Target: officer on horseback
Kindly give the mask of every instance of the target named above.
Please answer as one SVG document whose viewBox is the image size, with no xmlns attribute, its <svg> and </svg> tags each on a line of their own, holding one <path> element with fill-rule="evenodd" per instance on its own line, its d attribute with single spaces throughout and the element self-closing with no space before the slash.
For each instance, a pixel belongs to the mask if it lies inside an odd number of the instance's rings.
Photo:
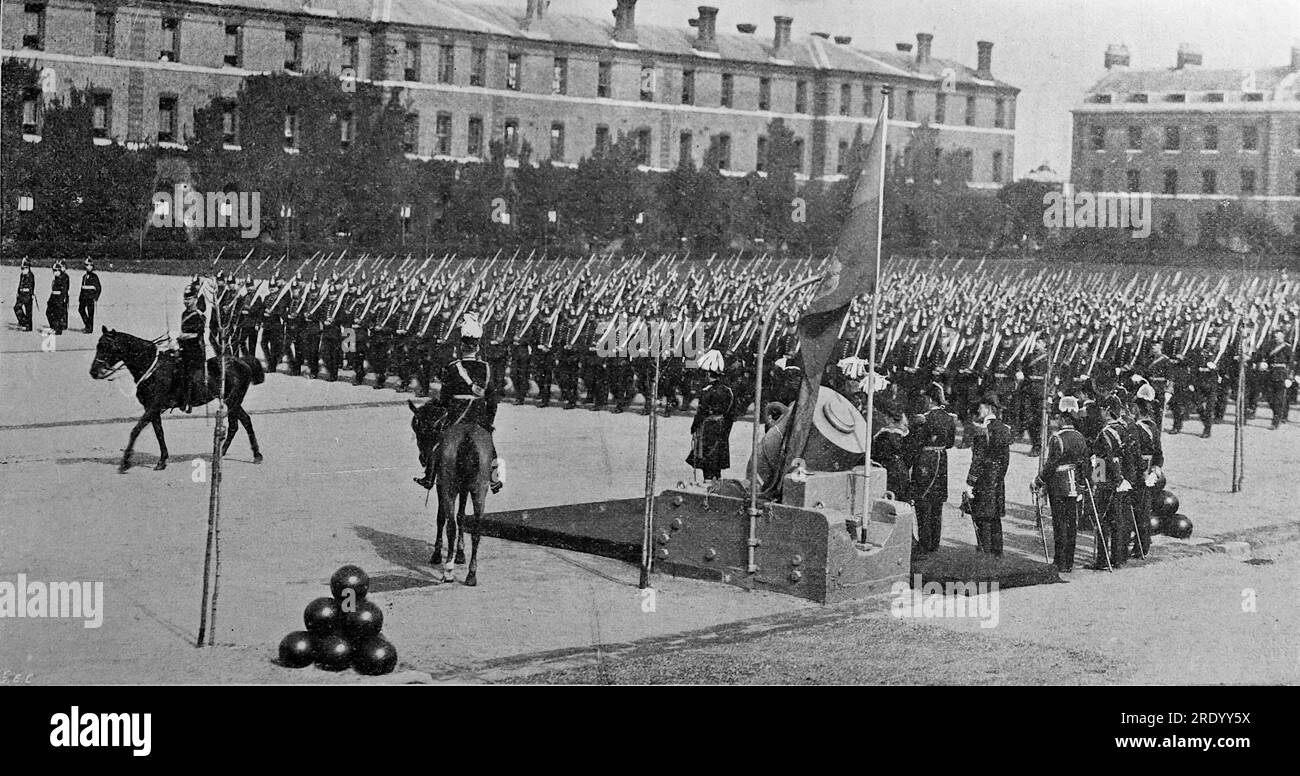
<svg viewBox="0 0 1300 776">
<path fill-rule="evenodd" d="M 437 404 L 446 408 L 447 412 L 437 431 L 438 439 L 447 428 L 461 422 L 477 423 L 491 434 L 498 404 L 496 385 L 489 363 L 480 357 L 480 343 L 483 333 L 481 325 L 473 314 L 467 314 L 460 327 L 460 357 L 453 360 L 443 369 L 443 380 Z M 499 492 L 504 483 L 504 462 L 498 458 L 494 441 L 492 452 L 491 492 Z M 432 468 L 423 478 L 417 478 L 416 482 L 428 489 L 433 487 Z"/>
<path fill-rule="evenodd" d="M 198 310 L 198 292 L 196 286 L 191 285 L 184 294 L 185 311 L 182 316 L 181 331 L 176 338 L 180 346 L 182 383 L 180 389 L 180 409 L 189 414 L 192 410 L 195 390 L 194 386 L 204 380 L 205 354 L 203 339 L 205 324 L 203 313 Z"/>
</svg>

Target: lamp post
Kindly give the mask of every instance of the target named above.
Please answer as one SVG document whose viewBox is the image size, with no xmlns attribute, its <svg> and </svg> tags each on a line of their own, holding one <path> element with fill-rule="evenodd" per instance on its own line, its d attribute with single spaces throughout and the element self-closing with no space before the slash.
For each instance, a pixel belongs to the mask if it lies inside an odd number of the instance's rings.
<svg viewBox="0 0 1300 776">
<path fill-rule="evenodd" d="M 401 244 L 405 246 L 409 222 L 411 215 L 411 205 L 402 205 L 399 212 L 401 223 Z"/>
</svg>

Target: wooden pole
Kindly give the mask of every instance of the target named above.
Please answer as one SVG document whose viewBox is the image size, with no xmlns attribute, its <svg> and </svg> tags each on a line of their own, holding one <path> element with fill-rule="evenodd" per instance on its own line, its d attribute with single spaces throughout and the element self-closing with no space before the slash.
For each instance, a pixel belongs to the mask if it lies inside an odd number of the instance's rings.
<svg viewBox="0 0 1300 776">
<path fill-rule="evenodd" d="M 649 408 L 645 498 L 645 507 L 643 531 L 642 561 L 639 588 L 643 590 L 651 587 L 649 577 L 653 563 L 653 534 L 655 478 L 657 458 L 657 403 L 655 399 L 658 393 L 661 357 L 661 348 L 656 346 L 654 357 L 654 368 L 649 394 L 646 398 L 646 403 Z"/>
<path fill-rule="evenodd" d="M 219 531 L 221 464 L 222 451 L 225 435 L 225 361 L 224 356 L 227 349 L 227 335 L 221 315 L 221 305 L 215 302 L 214 295 L 213 313 L 217 318 L 218 342 L 218 357 L 220 368 L 220 381 L 213 436 L 213 447 L 211 460 L 208 526 L 205 549 L 204 572 L 200 622 L 196 646 L 215 645 L 217 590 L 220 572 Z"/>
</svg>

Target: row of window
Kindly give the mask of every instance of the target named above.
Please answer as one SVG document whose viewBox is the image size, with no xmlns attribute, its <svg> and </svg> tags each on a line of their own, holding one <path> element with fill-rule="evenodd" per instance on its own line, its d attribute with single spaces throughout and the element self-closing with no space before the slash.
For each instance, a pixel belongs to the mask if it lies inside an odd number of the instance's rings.
<svg viewBox="0 0 1300 776">
<path fill-rule="evenodd" d="M 1208 92 L 1199 98 L 1194 94 L 1191 102 L 1225 103 L 1225 92 Z M 1264 102 L 1264 93 L 1252 89 L 1244 89 L 1241 95 L 1241 102 Z M 1149 94 L 1144 92 L 1127 94 L 1124 103 L 1147 104 L 1151 102 Z M 1162 96 L 1161 101 L 1168 103 L 1185 103 L 1189 102 L 1187 93 L 1169 93 Z M 1114 104 L 1114 95 L 1107 93 L 1098 93 L 1090 96 L 1088 101 L 1097 104 Z M 1250 84 L 1244 82 L 1243 87 Z"/>
<path fill-rule="evenodd" d="M 94 55 L 110 57 L 114 55 L 115 12 L 106 10 L 95 12 Z M 162 17 L 159 61 L 179 62 L 181 37 L 179 17 Z M 223 63 L 238 68 L 243 65 L 244 44 L 241 24 L 227 24 L 224 28 Z M 28 4 L 26 8 L 27 24 L 23 42 L 25 48 L 42 49 L 44 44 L 44 5 Z M 300 73 L 303 69 L 303 33 L 301 29 L 288 29 L 284 36 L 283 69 Z M 436 83 L 453 84 L 456 80 L 456 48 L 450 44 L 438 44 L 437 49 Z M 403 47 L 403 80 L 414 82 L 422 81 L 421 42 L 408 39 Z M 487 49 L 475 46 L 471 51 L 469 85 L 487 87 Z M 555 57 L 552 64 L 551 93 L 560 95 L 569 94 L 569 63 L 566 57 Z M 507 55 L 506 70 L 500 87 L 512 91 L 521 91 L 521 54 L 512 52 Z M 643 102 L 655 102 L 657 87 L 657 74 L 653 64 L 642 65 L 638 95 Z M 360 68 L 360 42 L 358 36 L 343 36 L 342 66 L 356 71 Z M 696 70 L 688 69 L 682 72 L 680 104 L 697 105 Z M 612 97 L 612 61 L 603 61 L 598 64 L 597 97 Z M 839 115 L 853 116 L 855 83 L 846 82 L 839 85 Z M 722 73 L 719 107 L 735 107 L 735 75 Z M 795 81 L 794 113 L 810 113 L 809 81 Z M 877 86 L 861 83 L 860 116 L 874 116 Z M 758 111 L 772 110 L 772 78 L 764 76 L 759 79 Z M 939 125 L 948 123 L 948 94 L 938 91 L 931 120 Z M 917 121 L 916 90 L 907 90 L 901 94 L 903 119 Z M 1008 126 L 1006 99 L 998 97 L 994 103 L 994 126 L 1000 128 Z M 976 125 L 976 96 L 965 94 L 963 121 L 968 126 Z M 897 98 L 890 102 L 889 119 L 897 118 Z"/>
<path fill-rule="evenodd" d="M 1240 151 L 1259 151 L 1260 131 L 1258 126 L 1254 124 L 1239 125 Z M 1163 128 L 1163 150 L 1170 151 L 1182 150 L 1183 144 L 1182 126 L 1176 125 L 1168 125 Z M 1202 140 L 1201 150 L 1215 151 L 1220 150 L 1220 126 L 1211 124 L 1200 127 Z M 1133 125 L 1126 128 L 1127 150 L 1143 150 L 1145 136 L 1144 127 Z M 1106 149 L 1107 127 L 1099 125 L 1091 125 L 1089 129 L 1090 145 L 1094 151 L 1102 151 Z M 1295 147 L 1300 150 L 1300 125 L 1295 134 Z"/>
<path fill-rule="evenodd" d="M 1214 169 L 1202 169 L 1200 177 L 1200 193 L 1212 195 L 1220 193 L 1219 171 Z M 1257 191 L 1257 170 L 1248 168 L 1239 169 L 1240 195 L 1255 195 Z M 1163 194 L 1175 195 L 1180 193 L 1180 180 L 1179 171 L 1175 169 L 1162 170 Z M 1145 192 L 1141 170 L 1129 169 L 1126 172 L 1126 185 L 1129 192 Z M 1089 185 L 1092 191 L 1106 191 L 1104 169 L 1094 168 L 1089 171 Z M 1295 174 L 1295 195 L 1300 196 L 1300 169 Z"/>
</svg>

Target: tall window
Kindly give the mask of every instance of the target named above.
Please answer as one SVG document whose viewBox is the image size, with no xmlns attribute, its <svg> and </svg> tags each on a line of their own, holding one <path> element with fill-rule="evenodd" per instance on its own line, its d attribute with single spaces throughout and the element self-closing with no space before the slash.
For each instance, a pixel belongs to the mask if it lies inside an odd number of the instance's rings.
<svg viewBox="0 0 1300 776">
<path fill-rule="evenodd" d="M 1127 129 L 1127 148 L 1130 150 L 1141 150 L 1142 146 L 1142 138 L 1143 132 L 1141 126 L 1129 126 Z"/>
<path fill-rule="evenodd" d="M 649 64 L 641 65 L 639 86 L 640 100 L 644 102 L 653 102 L 655 98 L 656 84 L 656 73 L 653 65 Z"/>
<path fill-rule="evenodd" d="M 241 66 L 242 58 L 242 29 L 240 25 L 225 25 L 224 65 L 236 67 Z"/>
<path fill-rule="evenodd" d="M 910 121 L 915 121 L 915 92 L 909 89 L 905 94 L 905 120 Z"/>
<path fill-rule="evenodd" d="M 1092 149 L 1098 151 L 1105 149 L 1105 142 L 1106 132 L 1104 126 L 1096 125 L 1091 125 L 1089 128 L 1090 142 Z"/>
<path fill-rule="evenodd" d="M 1202 171 L 1202 184 L 1201 189 L 1203 194 L 1217 194 L 1217 172 L 1213 169 L 1206 169 Z"/>
<path fill-rule="evenodd" d="M 284 141 L 284 147 L 287 149 L 297 148 L 298 144 L 299 131 L 298 124 L 298 117 L 295 110 L 287 110 L 284 115 L 283 127 Z"/>
<path fill-rule="evenodd" d="M 864 116 L 870 116 L 874 115 L 874 86 L 871 84 L 864 84 L 862 89 L 863 99 L 862 103 Z"/>
<path fill-rule="evenodd" d="M 638 163 L 642 165 L 649 166 L 651 159 L 651 130 L 648 128 L 639 128 L 636 133 L 636 151 Z"/>
<path fill-rule="evenodd" d="M 176 142 L 177 134 L 177 99 L 172 96 L 164 96 L 159 98 L 158 107 L 158 129 L 157 138 L 158 142 Z"/>
<path fill-rule="evenodd" d="M 768 77 L 761 77 L 759 83 L 758 109 L 764 111 L 770 110 L 771 100 L 771 79 Z"/>
<path fill-rule="evenodd" d="M 341 115 L 339 120 L 340 140 L 340 145 L 343 149 L 349 147 L 354 138 L 355 132 L 355 118 L 353 113 L 346 112 Z"/>
<path fill-rule="evenodd" d="M 847 116 L 851 114 L 852 91 L 852 85 L 849 83 L 842 83 L 840 87 L 839 114 L 843 116 Z"/>
<path fill-rule="evenodd" d="M 564 124 L 559 122 L 552 122 L 550 130 L 550 159 L 554 161 L 563 161 L 565 158 L 565 135 Z"/>
<path fill-rule="evenodd" d="M 518 53 L 510 53 L 507 58 L 506 81 L 506 89 L 518 92 L 521 88 L 520 72 L 521 62 L 521 55 Z"/>
<path fill-rule="evenodd" d="M 519 150 L 518 123 L 518 119 L 507 119 L 504 123 L 504 142 L 506 154 L 512 157 L 517 156 Z"/>
<path fill-rule="evenodd" d="M 439 112 L 436 117 L 435 133 L 436 135 L 436 146 L 435 153 L 442 155 L 450 155 L 452 152 L 452 114 L 444 112 Z"/>
<path fill-rule="evenodd" d="M 356 36 L 345 36 L 342 41 L 343 47 L 342 66 L 356 70 L 359 65 L 359 38 Z"/>
<path fill-rule="evenodd" d="M 112 57 L 114 52 L 115 13 L 111 10 L 106 11 L 96 11 L 95 18 L 94 53 L 97 56 Z"/>
<path fill-rule="evenodd" d="M 552 85 L 552 93 L 562 95 L 567 94 L 568 74 L 568 59 L 556 57 L 553 62 Z"/>
<path fill-rule="evenodd" d="M 38 50 L 44 50 L 46 6 L 42 4 L 29 3 L 24 6 L 24 21 L 22 43 L 23 48 Z"/>
<path fill-rule="evenodd" d="M 731 168 L 731 135 L 723 133 L 715 136 L 714 141 L 715 158 L 719 169 L 726 170 Z"/>
<path fill-rule="evenodd" d="M 1166 169 L 1163 174 L 1163 192 L 1168 195 L 1173 195 L 1177 194 L 1178 184 L 1178 173 L 1176 169 Z"/>
<path fill-rule="evenodd" d="M 679 138 L 679 165 L 683 165 L 689 162 L 693 163 L 694 156 L 693 143 L 693 133 L 690 131 L 681 131 Z"/>
<path fill-rule="evenodd" d="M 486 48 L 482 47 L 475 47 L 471 49 L 471 63 L 470 86 L 482 87 L 486 86 L 487 55 Z"/>
<path fill-rule="evenodd" d="M 805 143 L 803 138 L 796 138 L 794 142 L 795 152 L 795 171 L 798 173 L 803 173 L 805 169 L 804 158 Z"/>
<path fill-rule="evenodd" d="M 611 95 L 612 63 L 608 61 L 601 61 L 598 66 L 597 96 L 600 98 L 609 98 Z"/>
<path fill-rule="evenodd" d="M 756 146 L 756 160 L 755 169 L 759 172 L 765 172 L 767 168 L 769 142 L 767 137 L 763 136 L 758 136 Z"/>
<path fill-rule="evenodd" d="M 1137 192 L 1141 191 L 1141 175 L 1139 170 L 1133 169 L 1126 170 L 1126 179 L 1127 187 L 1129 192 Z"/>
<path fill-rule="evenodd" d="M 1242 127 L 1242 133 L 1241 135 L 1243 151 L 1258 151 L 1259 135 L 1258 127 L 1254 125 L 1247 125 Z"/>
<path fill-rule="evenodd" d="M 1217 151 L 1219 146 L 1219 129 L 1217 125 L 1207 125 L 1204 129 L 1204 150 Z"/>
<path fill-rule="evenodd" d="M 180 61 L 179 53 L 180 35 L 180 19 L 173 17 L 164 17 L 161 21 L 161 32 L 159 61 L 172 62 Z"/>
<path fill-rule="evenodd" d="M 608 126 L 602 124 L 595 127 L 595 137 L 594 150 L 596 154 L 602 156 L 609 152 L 610 146 L 610 136 Z"/>
<path fill-rule="evenodd" d="M 223 144 L 228 145 L 239 145 L 238 126 L 238 114 L 236 105 L 232 102 L 225 102 L 222 107 L 222 124 Z M 350 120 L 350 113 L 347 118 Z"/>
<path fill-rule="evenodd" d="M 682 77 L 681 104 L 688 105 L 693 105 L 695 102 L 695 70 L 683 70 Z"/>
<path fill-rule="evenodd" d="M 472 116 L 468 118 L 467 131 L 467 154 L 470 156 L 481 157 L 483 154 L 483 119 L 479 116 Z"/>
<path fill-rule="evenodd" d="M 796 113 L 807 113 L 807 107 L 808 86 L 807 81 L 800 80 L 796 82 L 795 99 L 795 105 L 794 109 Z"/>
<path fill-rule="evenodd" d="M 849 152 L 849 142 L 841 139 L 838 143 L 837 156 L 837 163 L 836 170 L 837 174 L 846 174 L 846 164 L 848 160 Z"/>
<path fill-rule="evenodd" d="M 1254 195 L 1256 192 L 1256 173 L 1254 169 L 1243 169 L 1240 171 L 1241 185 L 1241 195 Z"/>
<path fill-rule="evenodd" d="M 92 132 L 95 137 L 104 138 L 109 136 L 111 129 L 111 93 L 105 92 L 94 92 L 92 99 Z"/>
<path fill-rule="evenodd" d="M 420 80 L 420 45 L 419 41 L 409 40 L 405 42 L 404 55 L 404 70 L 403 77 L 405 81 L 412 82 L 416 82 Z"/>
<path fill-rule="evenodd" d="M 946 93 L 938 92 L 936 96 L 934 119 L 936 124 L 946 124 Z"/>
<path fill-rule="evenodd" d="M 1000 184 L 1003 180 L 1003 151 L 992 151 L 992 181 Z"/>
<path fill-rule="evenodd" d="M 298 72 L 302 70 L 302 35 L 301 31 L 295 30 L 289 30 L 285 32 L 285 52 L 284 69 L 290 71 Z"/>
<path fill-rule="evenodd" d="M 994 126 L 999 128 L 1006 127 L 1006 105 L 1004 97 L 995 99 L 995 109 Z"/>
<path fill-rule="evenodd" d="M 721 107 L 729 108 L 733 107 L 734 97 L 734 75 L 730 73 L 723 73 L 721 79 L 721 88 L 720 103 Z"/>
<path fill-rule="evenodd" d="M 404 152 L 414 154 L 418 153 L 419 125 L 419 117 L 418 113 L 407 113 L 404 118 L 402 147 Z"/>
<path fill-rule="evenodd" d="M 455 47 L 451 44 L 440 44 L 439 49 L 438 78 L 439 83 L 446 84 L 450 84 L 454 83 L 455 77 Z"/>
<path fill-rule="evenodd" d="M 40 97 L 40 91 L 33 89 L 24 90 L 22 108 L 22 125 L 24 134 L 35 134 L 39 133 L 40 113 L 39 109 Z"/>
<path fill-rule="evenodd" d="M 1180 137 L 1180 127 L 1175 125 L 1165 127 L 1164 142 L 1164 150 L 1169 151 L 1175 151 L 1180 149 L 1181 142 Z"/>
<path fill-rule="evenodd" d="M 976 97 L 973 95 L 968 95 L 966 99 L 965 118 L 965 124 L 968 126 L 974 126 L 976 123 Z"/>
</svg>

